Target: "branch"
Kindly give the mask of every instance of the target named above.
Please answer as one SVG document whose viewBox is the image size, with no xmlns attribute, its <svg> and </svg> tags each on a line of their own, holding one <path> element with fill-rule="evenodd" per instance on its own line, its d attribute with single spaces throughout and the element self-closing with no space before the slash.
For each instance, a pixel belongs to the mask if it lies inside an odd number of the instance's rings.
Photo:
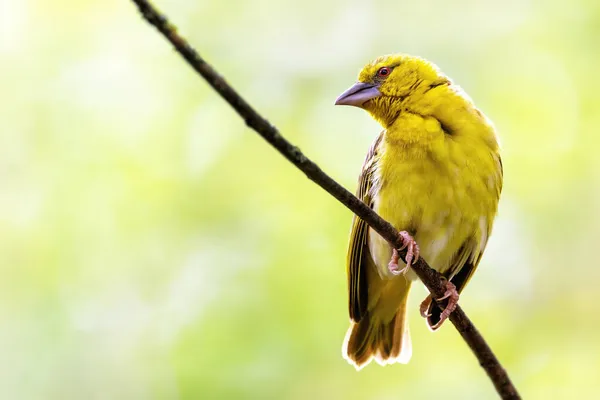
<svg viewBox="0 0 600 400">
<path fill-rule="evenodd" d="M 333 196 L 384 238 L 395 248 L 399 249 L 404 244 L 400 241 L 398 232 L 391 224 L 383 219 L 364 203 L 330 177 L 296 147 L 286 140 L 275 127 L 259 114 L 192 48 L 185 38 L 179 35 L 176 28 L 146 0 L 131 0 L 136 4 L 144 19 L 160 31 L 192 68 L 204 78 L 234 109 L 244 120 L 247 125 L 253 129 L 310 179 Z M 501 399 L 520 399 L 518 392 L 489 346 L 459 305 L 449 318 L 473 352 L 493 383 Z M 442 298 L 445 292 L 442 277 L 420 257 L 411 267 L 435 298 Z M 407 251 L 402 249 L 399 253 L 404 260 Z"/>
</svg>

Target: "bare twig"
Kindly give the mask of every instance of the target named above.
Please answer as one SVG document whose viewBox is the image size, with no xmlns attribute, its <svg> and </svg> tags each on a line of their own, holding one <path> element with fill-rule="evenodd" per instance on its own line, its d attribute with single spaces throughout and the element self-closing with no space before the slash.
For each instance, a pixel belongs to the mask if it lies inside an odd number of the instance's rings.
<svg viewBox="0 0 600 400">
<path fill-rule="evenodd" d="M 138 7 L 144 18 L 164 35 L 191 67 L 203 77 L 236 111 L 244 120 L 248 126 L 254 130 L 313 181 L 337 199 L 365 222 L 396 248 L 403 247 L 397 231 L 391 224 L 380 217 L 369 207 L 325 173 L 296 147 L 282 137 L 278 130 L 259 114 L 205 61 L 198 54 L 183 37 L 179 35 L 175 27 L 155 8 L 147 0 L 132 0 Z M 457 307 L 449 318 L 469 346 L 492 381 L 500 397 L 504 399 L 520 399 L 518 392 L 489 346 L 461 308 Z M 421 258 L 411 267 L 436 299 L 443 297 L 445 290 L 441 275 L 431 267 Z M 399 255 L 404 259 L 406 255 L 406 250 L 401 250 Z"/>
</svg>

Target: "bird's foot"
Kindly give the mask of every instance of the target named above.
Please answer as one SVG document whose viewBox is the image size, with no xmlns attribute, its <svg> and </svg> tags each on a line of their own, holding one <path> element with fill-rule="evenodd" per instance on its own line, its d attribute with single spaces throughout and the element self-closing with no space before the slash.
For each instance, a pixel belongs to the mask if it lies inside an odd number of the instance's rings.
<svg viewBox="0 0 600 400">
<path fill-rule="evenodd" d="M 398 275 L 403 273 L 407 270 L 408 266 L 404 267 L 405 268 L 400 269 L 398 263 L 400 259 L 399 255 L 398 250 L 394 248 L 393 251 L 391 259 L 388 265 L 388 268 L 391 273 L 395 275 Z"/>
<path fill-rule="evenodd" d="M 459 298 L 459 294 L 457 290 L 455 285 L 450 281 L 446 281 L 445 284 L 446 290 L 444 296 L 436 300 L 439 302 L 444 300 L 448 298 L 448 301 L 440 316 L 440 321 L 430 328 L 434 330 L 439 328 L 442 324 L 450 315 L 457 307 Z"/>
<path fill-rule="evenodd" d="M 402 231 L 398 234 L 403 244 L 403 245 L 399 250 L 407 249 L 406 261 L 406 265 L 404 268 L 400 269 L 398 262 L 400 258 L 399 255 L 398 250 L 394 248 L 391 259 L 388 265 L 389 270 L 392 274 L 396 275 L 405 274 L 410 268 L 413 262 L 417 261 L 419 257 L 419 247 L 413 237 L 406 231 Z"/>
</svg>

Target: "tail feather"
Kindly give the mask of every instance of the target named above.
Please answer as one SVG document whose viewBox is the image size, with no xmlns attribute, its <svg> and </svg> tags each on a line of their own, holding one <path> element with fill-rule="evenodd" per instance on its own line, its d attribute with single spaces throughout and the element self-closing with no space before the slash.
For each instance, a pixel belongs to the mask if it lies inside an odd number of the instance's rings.
<svg viewBox="0 0 600 400">
<path fill-rule="evenodd" d="M 404 293 L 395 313 L 391 318 L 383 318 L 377 312 L 377 307 L 363 315 L 359 322 L 352 322 L 344 340 L 343 356 L 359 370 L 369 363 L 373 358 L 381 365 L 396 363 L 406 363 L 411 359 L 412 349 L 406 314 L 406 301 L 408 293 Z"/>
<path fill-rule="evenodd" d="M 358 368 L 368 363 L 372 357 L 374 350 L 373 346 L 375 342 L 370 338 L 374 338 L 374 331 L 373 327 L 370 323 L 370 319 L 369 314 L 365 314 L 359 323 L 352 323 L 352 325 L 348 331 L 346 341 L 345 339 L 346 350 L 344 351 L 346 358 Z"/>
</svg>

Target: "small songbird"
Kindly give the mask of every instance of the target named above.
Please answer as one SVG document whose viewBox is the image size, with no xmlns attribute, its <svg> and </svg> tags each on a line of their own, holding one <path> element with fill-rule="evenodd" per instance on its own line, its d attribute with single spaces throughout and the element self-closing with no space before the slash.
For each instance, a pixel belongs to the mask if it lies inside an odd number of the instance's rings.
<svg viewBox="0 0 600 400">
<path fill-rule="evenodd" d="M 491 122 L 473 103 L 469 97 L 434 65 L 421 58 L 401 54 L 380 57 L 363 67 L 356 84 L 340 95 L 334 104 L 356 106 L 364 109 L 385 128 L 375 140 L 367 154 L 359 179 L 357 196 L 396 228 L 407 251 L 406 266 L 398 256 L 398 252 L 359 218 L 355 217 L 352 224 L 347 260 L 350 325 L 343 347 L 343 356 L 359 370 L 374 358 L 379 364 L 407 363 L 413 353 L 406 317 L 408 296 L 412 281 L 418 278 L 409 266 L 420 256 L 446 278 L 446 296 L 433 302 L 429 295 L 421 305 L 421 315 L 426 318 L 429 328 L 435 331 L 456 307 L 459 295 L 475 271 L 490 235 L 502 187 L 503 171 L 496 134 Z"/>
</svg>

